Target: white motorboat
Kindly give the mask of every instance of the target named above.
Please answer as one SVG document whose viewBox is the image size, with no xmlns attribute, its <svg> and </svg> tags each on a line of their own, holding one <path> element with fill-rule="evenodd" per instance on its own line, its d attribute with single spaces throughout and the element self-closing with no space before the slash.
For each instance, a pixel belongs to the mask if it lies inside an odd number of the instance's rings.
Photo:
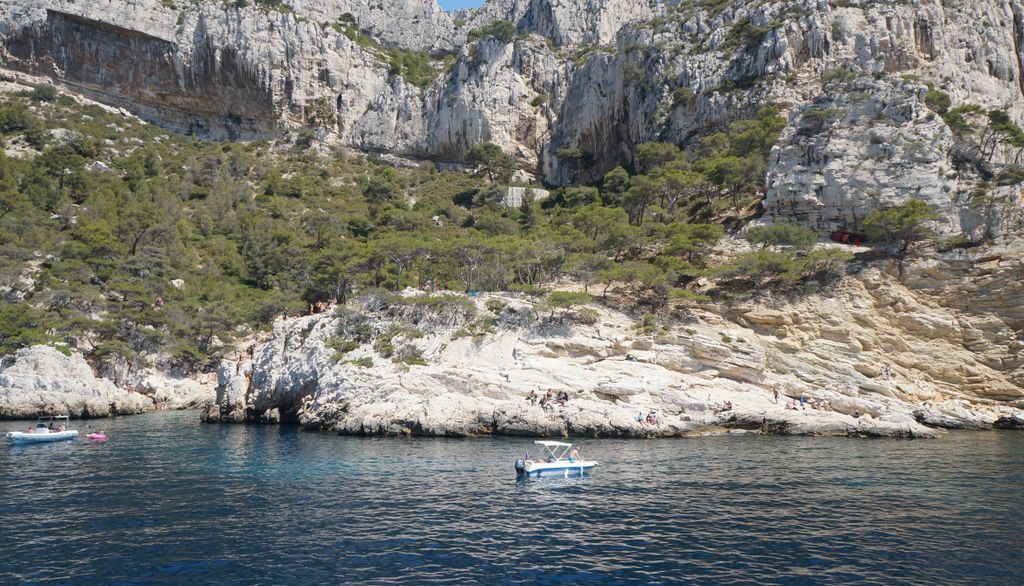
<svg viewBox="0 0 1024 586">
<path fill-rule="evenodd" d="M 528 452 L 525 458 L 517 461 L 515 466 L 518 477 L 556 477 L 585 476 L 597 466 L 598 462 L 589 460 L 584 460 L 579 457 L 578 450 L 573 449 L 573 444 L 553 441 L 535 441 L 542 454 L 537 460 L 530 459 Z"/>
<path fill-rule="evenodd" d="M 55 416 L 38 418 L 35 428 L 24 432 L 19 431 L 9 432 L 5 435 L 6 439 L 15 445 L 22 444 L 53 442 L 75 439 L 79 434 L 78 430 L 70 429 L 68 416 Z"/>
</svg>

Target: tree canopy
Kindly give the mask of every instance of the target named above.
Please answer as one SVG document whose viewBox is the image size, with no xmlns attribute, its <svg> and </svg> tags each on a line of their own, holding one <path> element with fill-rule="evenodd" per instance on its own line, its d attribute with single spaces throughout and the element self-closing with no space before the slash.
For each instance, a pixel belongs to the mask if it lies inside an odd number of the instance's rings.
<svg viewBox="0 0 1024 586">
<path fill-rule="evenodd" d="M 913 244 L 930 236 L 934 232 L 930 226 L 931 221 L 937 218 L 937 214 L 929 208 L 925 202 L 917 199 L 912 199 L 903 205 L 874 211 L 864 220 L 864 226 L 870 239 L 896 246 L 900 273 L 902 277 L 904 261 Z"/>
<path fill-rule="evenodd" d="M 514 159 L 492 143 L 477 144 L 465 154 L 478 173 L 390 167 L 371 155 L 307 148 L 306 138 L 289 143 L 203 141 L 179 136 L 95 106 L 84 106 L 45 91 L 0 100 L 0 139 L 22 138 L 37 154 L 19 158 L 0 155 L 0 285 L 13 293 L 0 302 L 0 354 L 31 343 L 70 343 L 98 361 L 117 355 L 134 364 L 145 364 L 156 348 L 169 350 L 174 367 L 199 368 L 230 348 L 234 337 L 266 326 L 285 310 L 295 314 L 324 299 L 343 301 L 363 291 L 427 286 L 456 292 L 517 291 L 564 311 L 587 302 L 591 286 L 633 305 L 663 306 L 701 276 L 718 274 L 712 251 L 725 232 L 721 222 L 751 209 L 762 186 L 763 162 L 781 127 L 777 110 L 767 107 L 749 119 L 737 120 L 688 148 L 665 143 L 640 145 L 636 170 L 626 160 L 597 183 L 555 189 L 543 202 L 527 196 L 518 208 L 502 204 L 503 187 L 515 169 Z M 573 147 L 559 154 L 582 168 L 592 162 L 586 150 Z M 576 281 L 583 293 L 546 291 L 567 276 Z M 307 108 L 310 127 L 328 124 L 319 102 Z"/>
<path fill-rule="evenodd" d="M 489 142 L 484 142 L 473 146 L 466 154 L 466 161 L 476 166 L 482 174 L 490 180 L 505 183 L 509 182 L 515 169 L 515 162 L 513 158 L 502 151 L 499 146 Z"/>
</svg>

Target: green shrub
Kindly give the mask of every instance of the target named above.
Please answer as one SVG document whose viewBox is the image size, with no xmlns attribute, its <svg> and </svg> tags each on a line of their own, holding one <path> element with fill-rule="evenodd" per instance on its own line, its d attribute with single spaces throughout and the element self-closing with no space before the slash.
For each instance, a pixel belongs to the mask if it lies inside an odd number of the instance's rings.
<svg viewBox="0 0 1024 586">
<path fill-rule="evenodd" d="M 803 136 L 813 136 L 819 134 L 829 125 L 845 116 L 846 110 L 839 108 L 811 108 L 803 112 L 798 133 Z"/>
<path fill-rule="evenodd" d="M 335 362 L 340 362 L 346 354 L 355 350 L 360 347 L 360 343 L 354 340 L 347 340 L 340 338 L 331 338 L 326 342 L 326 346 L 335 350 L 334 355 Z"/>
<path fill-rule="evenodd" d="M 58 95 L 58 90 L 53 85 L 43 84 L 42 85 L 34 86 L 33 89 L 26 93 L 27 96 L 34 101 L 41 102 L 51 102 L 55 100 Z"/>
<path fill-rule="evenodd" d="M 654 332 L 657 328 L 657 315 L 648 313 L 643 316 L 642 321 L 642 325 L 641 327 L 644 332 L 649 334 Z"/>
<path fill-rule="evenodd" d="M 743 277 L 759 282 L 774 280 L 789 282 L 799 280 L 803 273 L 803 265 L 795 255 L 789 252 L 781 252 L 765 250 L 761 250 L 741 255 L 718 271 L 726 277 Z"/>
<path fill-rule="evenodd" d="M 364 368 L 371 368 L 375 365 L 371 357 L 363 357 L 346 363 L 359 367 Z"/>
<path fill-rule="evenodd" d="M 389 73 L 393 75 L 399 75 L 409 83 L 424 90 L 438 77 L 438 71 L 433 65 L 429 55 L 425 52 L 405 49 L 392 49 L 389 53 Z"/>
<path fill-rule="evenodd" d="M 948 111 L 952 103 L 951 97 L 946 93 L 929 86 L 929 90 L 926 94 L 925 100 L 926 106 L 940 115 L 945 115 Z"/>
<path fill-rule="evenodd" d="M 587 293 L 571 291 L 552 291 L 548 296 L 547 301 L 552 307 L 563 308 L 569 308 L 575 305 L 585 304 L 592 301 L 592 297 Z"/>
<path fill-rule="evenodd" d="M 8 134 L 18 132 L 24 134 L 26 141 L 37 148 L 45 146 L 47 139 L 46 129 L 41 119 L 29 111 L 27 106 L 23 104 L 5 104 L 0 106 L 0 134 Z"/>
<path fill-rule="evenodd" d="M 673 107 L 676 107 L 692 103 L 696 96 L 695 92 L 691 89 L 687 87 L 678 87 L 673 92 Z"/>
<path fill-rule="evenodd" d="M 597 311 L 589 308 L 585 308 L 575 313 L 574 320 L 577 323 L 585 325 L 594 325 L 598 322 L 600 315 Z"/>
<path fill-rule="evenodd" d="M 383 358 L 389 358 L 393 356 L 396 350 L 393 342 L 394 338 L 400 335 L 402 330 L 396 326 L 392 326 L 380 334 L 374 342 L 374 350 L 380 354 Z"/>
<path fill-rule="evenodd" d="M 857 76 L 855 72 L 845 67 L 839 67 L 821 73 L 820 82 L 822 89 L 826 92 L 832 92 L 840 88 L 847 86 L 855 80 Z"/>
<path fill-rule="evenodd" d="M 312 145 L 316 138 L 316 132 L 310 129 L 304 129 L 299 132 L 295 141 L 296 147 L 301 150 L 306 150 Z M 294 197 L 301 197 L 301 183 L 293 181 L 287 184 L 291 189 L 284 194 Z"/>
<path fill-rule="evenodd" d="M 811 247 L 817 242 L 818 236 L 813 230 L 794 224 L 784 223 L 750 228 L 744 236 L 745 240 L 754 245 L 759 245 L 763 248 L 787 246 L 802 249 Z"/>
<path fill-rule="evenodd" d="M 171 348 L 171 353 L 173 361 L 180 367 L 188 371 L 193 371 L 198 370 L 201 365 L 208 360 L 207 355 L 196 346 L 184 341 L 180 341 Z"/>
<path fill-rule="evenodd" d="M 1016 165 L 1010 165 L 1003 169 L 996 177 L 996 183 L 1001 186 L 1006 186 L 1015 185 L 1019 183 L 1024 183 L 1024 165 L 1014 164 Z"/>
<path fill-rule="evenodd" d="M 739 48 L 745 50 L 751 47 L 755 47 L 761 43 L 769 32 L 779 24 L 770 22 L 768 26 L 763 27 L 755 26 L 749 18 L 744 18 L 733 25 L 719 49 L 723 51 Z"/>
<path fill-rule="evenodd" d="M 963 233 L 941 239 L 937 243 L 938 250 L 942 252 L 947 252 L 956 249 L 964 249 L 973 247 L 975 244 L 967 234 L 961 234 Z"/>
<path fill-rule="evenodd" d="M 402 348 L 399 353 L 399 358 L 400 362 L 409 365 L 427 366 L 427 363 L 422 356 L 422 351 L 412 345 L 407 345 Z"/>
<path fill-rule="evenodd" d="M 508 20 L 496 20 L 481 28 L 470 30 L 467 34 L 467 41 L 472 42 L 488 37 L 493 38 L 504 43 L 508 43 L 514 39 L 517 33 L 517 29 L 514 23 Z"/>
</svg>

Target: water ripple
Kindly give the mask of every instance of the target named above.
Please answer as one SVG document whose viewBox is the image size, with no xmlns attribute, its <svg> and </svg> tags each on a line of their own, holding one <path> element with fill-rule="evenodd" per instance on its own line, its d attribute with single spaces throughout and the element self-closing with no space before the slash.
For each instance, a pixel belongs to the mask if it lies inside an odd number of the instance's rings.
<svg viewBox="0 0 1024 586">
<path fill-rule="evenodd" d="M 720 437 L 686 440 L 584 441 L 585 454 L 602 462 L 593 478 L 515 483 L 510 464 L 530 443 L 521 439 L 464 440 L 344 438 L 281 427 L 199 426 L 192 413 L 164 413 L 102 422 L 111 438 L 105 445 L 83 442 L 0 449 L 0 521 L 5 539 L 0 552 L 0 583 L 132 584 L 257 583 L 622 584 L 626 583 L 819 584 L 1019 583 L 1023 571 L 1020 493 L 1024 486 L 1024 433 L 956 433 L 940 441 L 914 442 L 811 438 Z"/>
</svg>

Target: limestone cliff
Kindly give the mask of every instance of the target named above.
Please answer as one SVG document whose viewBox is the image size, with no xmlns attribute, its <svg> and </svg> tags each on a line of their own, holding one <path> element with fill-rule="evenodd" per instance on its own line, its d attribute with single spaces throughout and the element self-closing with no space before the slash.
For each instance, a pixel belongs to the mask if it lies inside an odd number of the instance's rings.
<svg viewBox="0 0 1024 586">
<path fill-rule="evenodd" d="M 919 196 L 944 209 L 949 225 L 984 230 L 960 205 L 976 179 L 959 164 L 950 132 L 923 104 L 927 83 L 945 89 L 955 102 L 1007 109 L 1018 122 L 1024 122 L 1024 4 L 1019 0 L 888 2 L 734 1 L 707 8 L 688 2 L 649 3 L 645 0 L 492 0 L 457 23 L 430 0 L 297 0 L 287 9 L 266 10 L 219 2 L 9 0 L 0 7 L 0 66 L 50 76 L 101 101 L 122 106 L 172 129 L 217 137 L 281 136 L 305 127 L 317 128 L 322 137 L 374 152 L 451 161 L 479 141 L 491 141 L 517 156 L 522 169 L 555 184 L 598 178 L 615 164 L 633 162 L 636 144 L 657 139 L 689 144 L 698 135 L 772 102 L 781 105 L 791 121 L 768 171 L 768 205 L 825 227 L 859 218 L 865 208 Z M 386 51 L 392 47 L 433 53 L 436 79 L 411 83 Z M 509 39 L 467 34 L 498 20 L 511 20 L 519 36 Z M 821 73 L 847 67 L 855 75 L 846 85 L 822 87 Z M 562 148 L 579 148 L 584 162 L 558 159 Z M 810 119 L 824 110 L 835 116 L 815 128 Z"/>
<path fill-rule="evenodd" d="M 97 377 L 79 353 L 67 355 L 50 346 L 32 346 L 0 359 L 0 419 L 18 419 L 57 414 L 66 414 L 75 417 L 99 417 L 140 413 L 158 408 L 193 408 L 205 405 L 213 399 L 213 394 L 197 381 L 186 379 L 175 379 L 153 372 L 137 373 L 129 378 L 131 385 L 116 386 L 110 379 Z"/>
<path fill-rule="evenodd" d="M 308 426 L 346 433 L 452 435 L 496 433 L 542 435 L 581 434 L 623 436 L 688 434 L 728 428 L 758 429 L 766 433 L 933 436 L 938 428 L 986 428 L 1024 424 L 1024 347 L 1019 334 L 1024 324 L 1024 290 L 1019 279 L 1024 243 L 1020 239 L 1000 245 L 942 254 L 910 265 L 901 284 L 884 265 L 870 265 L 827 291 L 785 298 L 762 298 L 732 307 L 697 304 L 681 307 L 676 318 L 660 327 L 643 329 L 638 318 L 606 308 L 566 315 L 539 315 L 526 299 L 504 296 L 412 302 L 371 300 L 326 314 L 276 322 L 272 335 L 258 346 L 251 361 L 224 363 L 219 372 L 218 402 L 203 416 L 210 421 L 297 420 Z M 568 392 L 569 403 L 546 410 L 528 401 L 528 392 Z M 789 409 L 786 405 L 801 397 L 831 409 Z M 658 426 L 637 422 L 635 413 L 657 411 Z M 359 339 L 340 357 L 334 340 Z"/>
<path fill-rule="evenodd" d="M 550 39 L 557 46 L 581 46 L 604 45 L 614 42 L 618 33 L 625 25 L 645 21 L 660 13 L 658 2 L 650 0 L 491 0 L 473 14 L 469 22 L 470 27 L 482 26 L 497 20 L 510 20 L 519 31 L 538 34 Z"/>
</svg>

